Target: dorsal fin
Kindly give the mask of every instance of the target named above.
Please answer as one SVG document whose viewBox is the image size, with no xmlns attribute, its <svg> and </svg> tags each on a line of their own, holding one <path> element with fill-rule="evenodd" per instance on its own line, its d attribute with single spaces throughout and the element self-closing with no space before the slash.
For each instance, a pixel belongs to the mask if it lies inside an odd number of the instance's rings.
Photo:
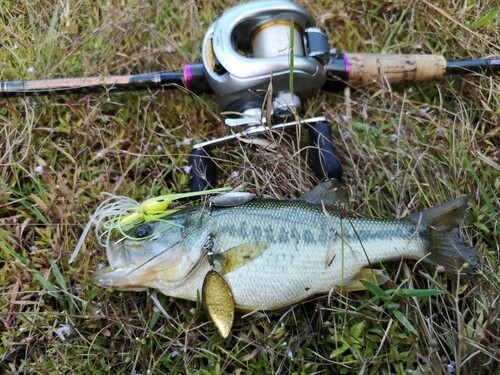
<svg viewBox="0 0 500 375">
<path fill-rule="evenodd" d="M 343 203 L 347 202 L 347 194 L 340 183 L 335 179 L 330 179 L 325 181 L 324 181 L 312 189 L 301 196 L 296 200 L 304 201 L 310 203 L 319 205 L 332 206 L 339 203 Z"/>
</svg>

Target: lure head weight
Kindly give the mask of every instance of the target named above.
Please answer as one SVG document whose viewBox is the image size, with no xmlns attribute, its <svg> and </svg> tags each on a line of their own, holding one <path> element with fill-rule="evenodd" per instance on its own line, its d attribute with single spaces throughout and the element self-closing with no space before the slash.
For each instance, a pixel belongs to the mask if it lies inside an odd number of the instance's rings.
<svg viewBox="0 0 500 375">
<path fill-rule="evenodd" d="M 296 108 L 300 109 L 301 100 L 318 92 L 325 82 L 324 66 L 329 59 L 329 45 L 325 34 L 315 26 L 314 18 L 302 7 L 290 1 L 284 0 L 271 1 L 255 1 L 240 5 L 227 11 L 210 26 L 204 37 L 202 54 L 206 77 L 210 86 L 217 97 L 222 110 L 246 113 L 261 109 L 271 82 L 272 92 L 273 116 L 286 117 Z M 293 74 L 293 89 L 291 89 L 290 74 Z"/>
</svg>

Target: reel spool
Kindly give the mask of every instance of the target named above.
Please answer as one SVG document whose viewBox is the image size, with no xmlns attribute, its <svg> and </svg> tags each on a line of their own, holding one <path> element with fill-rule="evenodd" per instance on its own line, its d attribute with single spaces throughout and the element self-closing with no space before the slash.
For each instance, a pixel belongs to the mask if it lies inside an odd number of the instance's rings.
<svg viewBox="0 0 500 375">
<path fill-rule="evenodd" d="M 329 47 L 326 35 L 319 29 L 315 27 L 314 19 L 304 8 L 290 1 L 277 0 L 273 1 L 256 1 L 238 6 L 226 12 L 210 26 L 204 37 L 202 54 L 206 77 L 209 85 L 215 94 L 222 110 L 248 114 L 260 113 L 271 81 L 272 90 L 273 116 L 278 117 L 286 117 L 292 114 L 295 109 L 300 109 L 301 99 L 316 94 L 321 88 L 325 81 L 324 65 L 329 61 Z M 293 74 L 293 93 L 290 88 L 290 74 Z"/>
</svg>

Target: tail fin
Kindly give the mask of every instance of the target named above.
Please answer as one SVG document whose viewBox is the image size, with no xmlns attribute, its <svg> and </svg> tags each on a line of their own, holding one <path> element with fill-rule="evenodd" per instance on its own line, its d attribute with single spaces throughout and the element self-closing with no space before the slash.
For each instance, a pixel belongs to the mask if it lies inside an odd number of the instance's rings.
<svg viewBox="0 0 500 375">
<path fill-rule="evenodd" d="M 468 206 L 466 199 L 462 197 L 429 209 L 409 215 L 407 218 L 413 221 L 417 224 L 425 238 L 427 238 L 428 242 L 427 250 L 429 253 L 425 260 L 428 263 L 444 267 L 447 272 L 462 272 L 470 276 L 479 268 L 479 262 L 477 261 L 475 251 L 465 243 L 464 239 L 460 235 L 459 227 L 466 213 Z"/>
</svg>

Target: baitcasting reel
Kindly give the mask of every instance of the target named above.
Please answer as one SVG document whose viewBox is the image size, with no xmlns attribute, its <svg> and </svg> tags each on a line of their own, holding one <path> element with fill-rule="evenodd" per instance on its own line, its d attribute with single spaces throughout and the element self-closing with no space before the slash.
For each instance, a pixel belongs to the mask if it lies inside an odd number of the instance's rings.
<svg viewBox="0 0 500 375">
<path fill-rule="evenodd" d="M 302 100 L 316 94 L 323 86 L 326 80 L 325 67 L 329 60 L 330 50 L 327 37 L 320 29 L 316 28 L 314 19 L 304 8 L 290 1 L 283 0 L 257 1 L 240 5 L 227 11 L 209 27 L 204 38 L 202 51 L 205 74 L 208 84 L 216 96 L 221 110 L 232 113 L 233 117 L 225 120 L 233 135 L 195 145 L 190 161 L 193 177 L 192 190 L 200 190 L 213 185 L 215 180 L 214 169 L 206 148 L 246 135 L 263 133 L 270 129 L 282 128 L 296 125 L 296 121 L 283 122 L 295 116 L 301 109 Z M 314 171 L 318 178 L 331 177 L 340 179 L 342 172 L 340 164 L 335 156 L 331 138 L 331 127 L 323 117 L 301 121 L 311 126 L 311 140 L 314 147 Z M 270 114 L 263 111 L 268 101 L 272 104 Z M 267 119 L 271 119 L 276 125 L 266 124 Z M 238 132 L 234 129 L 243 129 Z"/>
<path fill-rule="evenodd" d="M 210 26 L 205 35 L 202 51 L 206 77 L 211 88 L 216 95 L 222 110 L 245 113 L 245 111 L 260 111 L 270 83 L 272 81 L 272 105 L 273 115 L 279 117 L 287 117 L 292 115 L 295 109 L 300 109 L 301 97 L 307 97 L 316 94 L 321 88 L 325 81 L 324 67 L 329 59 L 329 47 L 326 35 L 315 26 L 314 20 L 304 8 L 289 1 L 257 1 L 238 6 L 226 12 Z M 291 84 L 291 75 L 293 79 L 293 88 Z"/>
</svg>

